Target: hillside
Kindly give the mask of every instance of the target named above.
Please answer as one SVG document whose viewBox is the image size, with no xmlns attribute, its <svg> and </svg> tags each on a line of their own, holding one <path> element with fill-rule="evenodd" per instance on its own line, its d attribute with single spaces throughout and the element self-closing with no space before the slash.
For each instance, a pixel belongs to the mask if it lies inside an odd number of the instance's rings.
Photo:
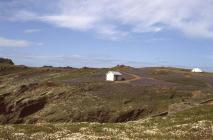
<svg viewBox="0 0 213 140">
<path fill-rule="evenodd" d="M 166 117 L 162 117 L 141 119 L 137 121 L 132 121 L 124 123 L 90 123 L 86 122 L 80 123 L 63 123 L 51 124 L 43 123 L 31 125 L 30 124 L 24 125 L 23 124 L 15 125 L 0 126 L 0 138 L 15 140 L 21 140 L 25 139 L 36 140 L 56 140 L 54 139 L 63 140 L 67 140 L 71 139 L 78 140 L 109 140 L 113 139 L 126 140 L 130 140 L 151 139 L 149 140 L 158 139 L 165 139 L 188 140 L 196 139 L 203 140 L 212 140 L 213 136 L 212 129 L 212 124 L 213 120 L 212 116 L 213 114 L 212 105 L 204 105 L 202 106 L 193 108 L 193 109 L 186 110 L 175 115 Z"/>
<path fill-rule="evenodd" d="M 106 68 L 101 69 L 91 68 L 83 68 L 79 69 L 75 68 L 67 67 L 60 68 L 48 67 L 35 68 L 22 66 L 17 66 L 12 63 L 5 64 L 0 62 L 0 123 L 9 125 L 0 127 L 0 137 L 6 138 L 8 133 L 28 133 L 32 134 L 43 131 L 49 134 L 66 131 L 67 136 L 72 130 L 77 136 L 82 130 L 84 135 L 90 135 L 90 131 L 85 131 L 89 129 L 96 132 L 91 132 L 94 137 L 105 136 L 105 127 L 108 134 L 112 135 L 112 138 L 116 138 L 118 133 L 124 132 L 126 138 L 133 138 L 132 134 L 139 138 L 144 136 L 148 138 L 151 136 L 161 138 L 160 134 L 171 130 L 171 134 L 174 130 L 178 130 L 180 124 L 180 131 L 184 131 L 195 124 L 200 122 L 207 131 L 202 134 L 198 133 L 199 128 L 195 129 L 196 135 L 202 136 L 204 134 L 209 140 L 212 136 L 211 132 L 212 124 L 212 115 L 213 111 L 211 101 L 205 103 L 205 101 L 213 98 L 213 73 L 191 73 L 190 70 L 175 68 L 154 67 L 152 68 L 135 68 L 123 66 L 117 66 L 110 69 Z M 117 70 L 123 73 L 126 80 L 121 82 L 105 82 L 105 73 L 110 70 Z M 184 138 L 192 137 L 194 130 L 190 130 L 190 134 L 180 135 Z M 141 129 L 146 129 L 147 133 L 140 133 Z M 167 135 L 161 137 L 164 138 L 171 138 Z M 133 80 L 135 74 L 138 78 Z M 30 125 L 32 131 L 27 129 Z M 155 118 L 150 118 L 153 116 L 158 116 Z M 87 123 L 77 123 L 79 122 L 89 122 Z M 33 124 L 43 124 L 41 125 L 31 125 Z M 178 134 L 173 136 L 178 138 Z M 24 123 L 29 125 L 20 125 Z M 136 131 L 129 132 L 132 129 Z M 152 132 L 156 129 L 157 132 Z"/>
</svg>

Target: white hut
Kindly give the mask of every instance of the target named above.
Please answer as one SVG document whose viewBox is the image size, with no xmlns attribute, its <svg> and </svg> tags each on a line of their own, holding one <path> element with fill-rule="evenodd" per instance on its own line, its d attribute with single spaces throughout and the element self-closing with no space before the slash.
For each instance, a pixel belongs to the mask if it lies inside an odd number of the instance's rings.
<svg viewBox="0 0 213 140">
<path fill-rule="evenodd" d="M 194 68 L 193 67 L 192 72 L 197 73 L 199 73 L 204 72 L 199 68 Z"/>
<path fill-rule="evenodd" d="M 108 71 L 110 72 L 106 73 L 106 81 L 117 81 L 122 80 L 121 76 L 123 75 L 119 72 L 115 71 Z"/>
</svg>

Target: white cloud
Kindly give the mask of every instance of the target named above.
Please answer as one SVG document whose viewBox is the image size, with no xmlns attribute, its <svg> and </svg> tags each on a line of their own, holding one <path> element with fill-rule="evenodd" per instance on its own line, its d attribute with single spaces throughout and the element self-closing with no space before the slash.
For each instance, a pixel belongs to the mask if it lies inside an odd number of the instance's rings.
<svg viewBox="0 0 213 140">
<path fill-rule="evenodd" d="M 19 40 L 11 39 L 0 37 L 0 47 L 26 47 L 30 45 L 31 43 L 29 41 L 25 40 Z"/>
<path fill-rule="evenodd" d="M 171 0 L 153 0 L 155 1 L 147 0 L 121 0 L 123 1 L 117 0 L 58 0 L 54 7 L 54 12 L 39 12 L 35 10 L 31 12 L 29 12 L 22 10 L 15 15 L 15 19 L 28 20 L 38 20 L 52 24 L 56 26 L 61 27 L 68 28 L 74 30 L 80 30 L 84 31 L 91 30 L 101 34 L 105 36 L 111 36 L 108 38 L 116 38 L 126 36 L 126 34 L 131 34 L 135 32 L 139 33 L 154 32 L 159 32 L 165 30 L 176 30 L 182 32 L 186 35 L 196 37 L 213 38 L 213 0 Z"/>
<path fill-rule="evenodd" d="M 31 33 L 40 32 L 42 30 L 38 29 L 27 29 L 23 31 L 25 32 L 23 33 Z"/>
<path fill-rule="evenodd" d="M 83 15 L 69 15 L 71 16 L 63 15 L 56 15 L 52 16 L 46 16 L 40 17 L 41 20 L 45 22 L 47 22 L 53 24 L 57 26 L 68 28 L 80 30 L 87 30 L 93 28 L 92 25 L 95 24 L 97 19 L 96 19 L 93 17 L 91 17 Z"/>
</svg>

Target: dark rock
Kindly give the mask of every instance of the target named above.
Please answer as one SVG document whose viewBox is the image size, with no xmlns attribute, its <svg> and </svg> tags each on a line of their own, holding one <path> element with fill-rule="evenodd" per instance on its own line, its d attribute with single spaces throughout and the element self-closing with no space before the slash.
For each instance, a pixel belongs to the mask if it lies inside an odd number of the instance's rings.
<svg viewBox="0 0 213 140">
<path fill-rule="evenodd" d="M 172 95 L 168 98 L 173 99 L 175 96 L 175 94 L 170 94 Z"/>
<path fill-rule="evenodd" d="M 137 118 L 143 114 L 144 112 L 145 114 L 145 109 L 137 109 L 135 110 L 131 110 L 120 114 L 117 118 L 115 122 L 124 122 L 137 119 Z"/>
<path fill-rule="evenodd" d="M 0 114 L 1 118 L 5 118 L 4 119 L 0 121 L 1 124 L 8 123 L 13 123 L 17 124 L 18 123 L 22 123 L 24 122 L 24 118 L 44 108 L 44 107 L 47 102 L 47 101 L 46 97 L 39 97 L 35 99 L 25 99 L 14 103 L 6 100 L 1 97 L 0 104 Z"/>
<path fill-rule="evenodd" d="M 126 104 L 130 103 L 134 100 L 130 99 L 132 100 L 126 100 L 122 103 Z"/>
<path fill-rule="evenodd" d="M 20 88 L 16 93 L 16 95 L 19 95 L 27 91 L 29 91 L 35 89 L 37 87 L 38 87 L 39 84 L 37 83 L 31 83 L 33 84 L 25 85 L 20 86 Z"/>
<path fill-rule="evenodd" d="M 43 109 L 46 103 L 46 98 L 42 97 L 43 98 L 39 98 L 34 100 L 30 100 L 26 103 L 22 105 L 16 107 L 18 107 L 18 110 L 20 110 L 20 116 L 18 117 L 22 118 L 32 114 L 42 109 L 42 107 Z"/>
<path fill-rule="evenodd" d="M 152 117 L 157 117 L 162 116 L 160 117 L 168 115 L 168 111 L 164 111 L 166 112 L 162 112 L 151 116 Z"/>
<path fill-rule="evenodd" d="M 83 69 L 89 69 L 89 67 L 85 67 L 87 66 L 83 67 L 81 68 Z"/>
<path fill-rule="evenodd" d="M 43 68 L 53 68 L 53 66 L 50 66 L 44 65 Z"/>
<path fill-rule="evenodd" d="M 3 114 L 5 113 L 3 112 L 5 112 L 7 107 L 5 103 L 5 98 L 11 94 L 12 93 L 8 93 L 0 95 L 0 115 Z"/>
<path fill-rule="evenodd" d="M 118 65 L 120 64 L 116 65 L 116 66 L 112 68 L 119 68 L 117 69 L 122 68 L 132 68 L 132 67 L 124 65 Z"/>
</svg>

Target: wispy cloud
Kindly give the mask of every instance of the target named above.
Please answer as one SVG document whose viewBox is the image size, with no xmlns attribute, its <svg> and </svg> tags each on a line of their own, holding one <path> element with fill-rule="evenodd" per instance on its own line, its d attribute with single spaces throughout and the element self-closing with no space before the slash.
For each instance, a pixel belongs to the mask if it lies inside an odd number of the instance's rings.
<svg viewBox="0 0 213 140">
<path fill-rule="evenodd" d="M 207 1 L 199 0 L 172 0 L 157 0 L 153 1 L 149 0 L 122 0 L 122 2 L 119 0 L 94 0 L 90 1 L 82 0 L 58 0 L 53 7 L 54 7 L 54 11 L 48 10 L 52 8 L 45 8 L 45 4 L 41 4 L 42 9 L 47 9 L 42 11 L 37 11 L 35 7 L 31 12 L 26 6 L 26 2 L 30 3 L 30 4 L 36 6 L 35 2 L 29 1 L 24 0 L 25 4 L 25 8 L 24 6 L 14 14 L 12 19 L 16 19 L 25 21 L 32 20 L 37 20 L 51 24 L 52 24 L 58 27 L 69 28 L 67 29 L 84 31 L 91 30 L 95 32 L 104 36 L 107 36 L 113 40 L 118 38 L 127 36 L 128 34 L 152 32 L 158 32 L 166 30 L 176 30 L 182 32 L 186 35 L 192 37 L 209 38 L 213 38 L 213 15 L 210 13 L 213 13 L 213 4 L 212 0 L 205 0 Z M 51 2 L 48 0 L 44 2 Z"/>
<path fill-rule="evenodd" d="M 96 27 L 96 31 L 99 35 L 99 37 L 114 41 L 119 40 L 129 35 L 129 32 L 125 31 L 123 31 L 116 28 L 118 27 L 112 26 L 108 26 L 104 25 L 106 26 L 101 26 L 97 28 Z"/>
<path fill-rule="evenodd" d="M 32 42 L 26 40 L 22 40 L 16 39 L 18 40 L 12 39 L 11 39 L 0 37 L 0 47 L 26 47 L 30 45 L 31 43 Z"/>
<path fill-rule="evenodd" d="M 62 15 L 44 16 L 40 17 L 39 19 L 42 21 L 50 23 L 60 27 L 62 27 L 78 30 L 87 30 L 93 28 L 93 24 L 95 24 L 97 19 L 95 17 L 91 17 L 88 15 Z"/>
<path fill-rule="evenodd" d="M 42 30 L 40 29 L 28 29 L 24 30 L 24 33 L 29 33 L 27 34 L 32 33 L 40 32 Z"/>
</svg>

